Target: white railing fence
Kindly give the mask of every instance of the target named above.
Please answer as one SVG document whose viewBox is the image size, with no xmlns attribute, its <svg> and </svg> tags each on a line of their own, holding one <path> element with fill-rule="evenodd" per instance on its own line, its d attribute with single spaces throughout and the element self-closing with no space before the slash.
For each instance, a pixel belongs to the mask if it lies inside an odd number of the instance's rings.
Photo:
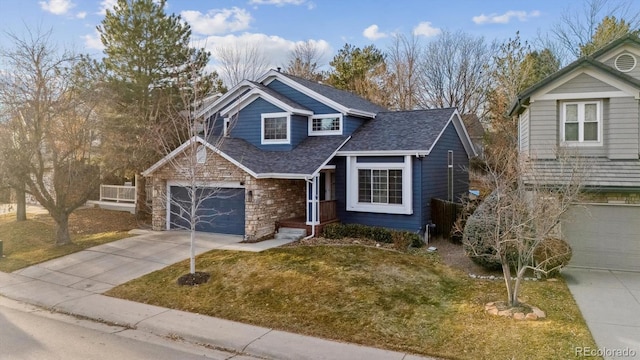
<svg viewBox="0 0 640 360">
<path fill-rule="evenodd" d="M 100 201 L 105 201 L 128 202 L 135 203 L 136 199 L 136 190 L 135 186 L 123 185 L 100 185 Z"/>
</svg>

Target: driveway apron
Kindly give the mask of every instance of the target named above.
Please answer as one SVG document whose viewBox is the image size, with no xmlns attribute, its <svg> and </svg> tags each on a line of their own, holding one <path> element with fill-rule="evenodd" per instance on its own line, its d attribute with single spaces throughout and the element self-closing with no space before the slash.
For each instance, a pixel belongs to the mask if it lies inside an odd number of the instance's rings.
<svg viewBox="0 0 640 360">
<path fill-rule="evenodd" d="M 568 268 L 562 271 L 568 286 L 598 346 L 598 349 L 578 349 L 584 345 L 576 344 L 576 351 L 595 351 L 606 359 L 640 359 L 640 273 L 617 271 L 575 268 Z"/>
<path fill-rule="evenodd" d="M 13 273 L 54 284 L 94 293 L 103 293 L 116 286 L 172 264 L 189 258 L 190 242 L 190 233 L 181 231 L 165 231 L 161 232 L 153 232 L 120 240 L 86 249 L 82 251 L 25 268 Z M 200 254 L 213 249 L 222 249 L 228 247 L 237 248 L 243 237 L 220 234 L 196 233 L 196 254 Z"/>
</svg>

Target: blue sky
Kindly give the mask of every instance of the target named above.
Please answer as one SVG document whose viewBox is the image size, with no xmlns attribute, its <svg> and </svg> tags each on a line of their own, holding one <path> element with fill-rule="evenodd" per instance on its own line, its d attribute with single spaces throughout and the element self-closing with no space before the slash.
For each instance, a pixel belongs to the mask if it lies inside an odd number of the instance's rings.
<svg viewBox="0 0 640 360">
<path fill-rule="evenodd" d="M 443 30 L 461 30 L 491 40 L 505 40 L 519 31 L 523 39 L 533 40 L 539 32 L 546 33 L 559 19 L 561 14 L 581 10 L 585 0 L 541 0 L 535 1 L 473 0 L 249 0 L 169 0 L 167 11 L 179 14 L 191 25 L 198 45 L 213 49 L 218 45 L 241 41 L 261 44 L 273 62 L 273 66 L 284 65 L 288 51 L 299 41 L 313 40 L 326 51 L 326 64 L 346 42 L 362 47 L 371 43 L 384 50 L 389 46 L 389 37 L 394 33 L 415 34 L 427 42 Z M 0 0 L 0 32 L 24 33 L 25 27 L 51 29 L 57 43 L 80 52 L 100 56 L 101 45 L 95 29 L 104 16 L 104 9 L 113 6 L 116 0 Z M 0 36 L 0 46 L 6 46 L 6 37 Z M 640 0 L 631 5 L 640 11 Z"/>
</svg>

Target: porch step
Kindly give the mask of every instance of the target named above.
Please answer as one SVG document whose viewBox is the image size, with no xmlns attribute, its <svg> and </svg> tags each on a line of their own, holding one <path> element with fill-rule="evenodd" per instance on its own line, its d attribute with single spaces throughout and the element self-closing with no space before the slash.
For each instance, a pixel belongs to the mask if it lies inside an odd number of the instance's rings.
<svg viewBox="0 0 640 360">
<path fill-rule="evenodd" d="M 281 227 L 275 235 L 275 239 L 280 240 L 288 240 L 295 241 L 300 239 L 306 236 L 306 229 L 294 228 Z"/>
</svg>

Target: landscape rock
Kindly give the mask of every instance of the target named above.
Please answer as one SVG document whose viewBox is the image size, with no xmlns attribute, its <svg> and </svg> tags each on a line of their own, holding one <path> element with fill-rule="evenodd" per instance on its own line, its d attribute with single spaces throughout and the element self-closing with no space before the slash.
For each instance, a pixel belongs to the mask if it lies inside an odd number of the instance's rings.
<svg viewBox="0 0 640 360">
<path fill-rule="evenodd" d="M 521 312 L 520 312 L 513 314 L 513 318 L 517 320 L 524 320 L 525 318 L 525 314 Z"/>
<path fill-rule="evenodd" d="M 536 307 L 532 307 L 532 310 L 535 315 L 539 318 L 546 318 L 546 316 L 545 312 L 540 309 Z"/>
</svg>

